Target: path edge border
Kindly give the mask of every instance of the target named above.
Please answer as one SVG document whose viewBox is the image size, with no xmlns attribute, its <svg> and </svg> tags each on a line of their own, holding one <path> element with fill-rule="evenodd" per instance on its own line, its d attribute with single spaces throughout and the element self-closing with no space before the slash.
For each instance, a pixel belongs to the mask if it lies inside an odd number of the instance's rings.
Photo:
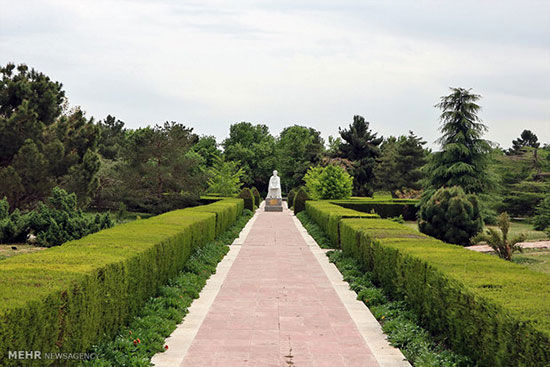
<svg viewBox="0 0 550 367">
<path fill-rule="evenodd" d="M 334 264 L 330 263 L 325 253 L 329 250 L 322 249 L 306 230 L 296 216 L 292 215 L 295 224 L 307 245 L 319 263 L 358 329 L 368 347 L 377 361 L 380 367 L 411 367 L 411 365 L 399 349 L 393 346 L 391 346 L 379 323 L 368 308 L 364 303 L 356 299 L 356 293 L 349 289 L 349 284 L 343 280 L 343 276 Z"/>
<path fill-rule="evenodd" d="M 183 361 L 211 306 L 218 294 L 233 264 L 239 253 L 241 248 L 259 214 L 260 209 L 257 209 L 252 217 L 241 231 L 238 238 L 233 241 L 228 252 L 217 266 L 216 271 L 207 281 L 198 298 L 194 300 L 188 310 L 189 311 L 182 321 L 165 341 L 165 345 L 169 346 L 167 351 L 157 353 L 151 358 L 151 362 L 156 367 L 172 367 L 182 365 Z"/>
</svg>

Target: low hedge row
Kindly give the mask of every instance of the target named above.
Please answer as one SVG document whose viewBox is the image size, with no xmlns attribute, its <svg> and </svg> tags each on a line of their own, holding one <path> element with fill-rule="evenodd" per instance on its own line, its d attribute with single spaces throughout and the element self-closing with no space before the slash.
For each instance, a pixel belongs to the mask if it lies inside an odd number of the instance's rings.
<svg viewBox="0 0 550 367">
<path fill-rule="evenodd" d="M 305 205 L 307 214 L 326 232 L 332 244 L 336 248 L 340 248 L 340 230 L 339 225 L 342 218 L 379 218 L 379 216 L 375 214 L 365 213 L 361 213 L 357 211 L 348 209 L 334 204 L 328 201 L 316 201 L 308 200 Z"/>
<path fill-rule="evenodd" d="M 488 255 L 475 252 L 431 238 L 398 223 L 382 219 L 361 220 L 353 219 L 342 219 L 340 226 L 341 243 L 343 251 L 358 259 L 366 271 L 372 271 L 376 279 L 383 288 L 397 299 L 405 299 L 422 318 L 422 323 L 434 333 L 444 336 L 452 349 L 459 353 L 469 356 L 481 366 L 548 366 L 550 362 L 550 278 L 548 274 L 534 272 L 524 267 Z"/>
<path fill-rule="evenodd" d="M 366 199 L 344 200 L 334 200 L 330 202 L 343 207 L 361 212 L 370 213 L 373 211 L 381 217 L 384 218 L 398 217 L 402 215 L 404 220 L 416 220 L 418 208 L 417 207 L 418 200 L 408 199 L 378 200 L 364 198 Z"/>
<path fill-rule="evenodd" d="M 227 230 L 237 219 L 241 215 L 244 208 L 244 203 L 242 199 L 238 198 L 223 198 L 223 200 L 217 200 L 208 205 L 203 205 L 186 209 L 193 212 L 201 212 L 214 213 L 216 216 L 216 230 L 215 235 L 217 236 Z"/>
<path fill-rule="evenodd" d="M 8 358 L 8 352 L 23 350 L 31 351 L 71 353 L 86 351 L 94 343 L 105 337 L 110 337 L 138 311 L 141 305 L 158 291 L 159 287 L 179 272 L 194 249 L 214 239 L 217 232 L 230 220 L 242 212 L 243 204 L 241 199 L 225 199 L 205 207 L 189 208 L 166 213 L 149 219 L 140 220 L 110 228 L 51 249 L 10 258 L 0 262 L 0 360 L 3 366 L 20 365 L 21 361 Z M 54 361 L 36 360 L 26 360 L 26 365 L 45 365 Z"/>
</svg>

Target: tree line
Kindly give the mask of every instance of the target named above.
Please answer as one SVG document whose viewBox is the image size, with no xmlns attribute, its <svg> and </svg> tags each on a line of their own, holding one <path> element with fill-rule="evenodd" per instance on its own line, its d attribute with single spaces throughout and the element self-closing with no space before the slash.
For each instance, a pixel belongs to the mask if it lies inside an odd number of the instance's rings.
<svg viewBox="0 0 550 367">
<path fill-rule="evenodd" d="M 124 122 L 110 115 L 99 121 L 87 117 L 82 109 L 69 106 L 62 84 L 25 65 L 8 64 L 1 68 L 0 97 L 0 198 L 6 197 L 12 209 L 31 210 L 51 194 L 53 188 L 58 187 L 76 195 L 78 207 L 82 209 L 115 210 L 122 206 L 131 210 L 155 213 L 197 204 L 201 195 L 213 187 L 220 191 L 232 181 L 238 186 L 256 187 L 264 194 L 273 168 L 279 171 L 284 192 L 305 184 L 304 178 L 311 167 L 338 166 L 352 177 L 352 193 L 356 196 L 370 196 L 375 191 L 388 191 L 399 197 L 419 197 L 445 186 L 460 186 L 467 194 L 497 195 L 506 183 L 502 173 L 491 166 L 501 158 L 548 150 L 548 145 L 541 148 L 535 133 L 524 131 L 508 152 L 484 139 L 483 135 L 487 129 L 478 117 L 480 96 L 461 88 L 455 88 L 435 106 L 441 110 L 441 149 L 435 153 L 426 148 L 426 142 L 411 131 L 406 135 L 382 137 L 372 130 L 371 123 L 357 114 L 350 123 L 341 123 L 338 136 L 330 138 L 325 142 L 319 131 L 311 127 L 296 124 L 285 128 L 276 136 L 271 133 L 267 125 L 242 122 L 231 124 L 227 138 L 218 144 L 214 136 L 198 136 L 191 127 L 172 121 L 135 129 L 127 128 Z M 540 174 L 546 169 L 548 154 L 535 154 L 534 165 Z"/>
</svg>

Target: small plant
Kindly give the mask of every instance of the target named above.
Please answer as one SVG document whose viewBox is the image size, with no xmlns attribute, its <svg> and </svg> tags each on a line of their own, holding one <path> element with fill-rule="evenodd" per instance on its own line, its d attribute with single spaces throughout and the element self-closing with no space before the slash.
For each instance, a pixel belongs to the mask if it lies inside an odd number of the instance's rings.
<svg viewBox="0 0 550 367">
<path fill-rule="evenodd" d="M 128 214 L 126 205 L 122 202 L 120 202 L 118 210 L 116 214 L 116 217 L 117 221 L 122 221 L 127 215 Z"/>
<path fill-rule="evenodd" d="M 523 233 L 512 239 L 508 239 L 508 234 L 510 226 L 510 216 L 505 212 L 498 217 L 497 222 L 498 226 L 500 229 L 501 233 L 492 228 L 488 228 L 487 233 L 480 233 L 472 239 L 472 243 L 476 244 L 480 242 L 486 242 L 497 254 L 500 258 L 511 261 L 513 253 L 517 251 L 523 252 L 523 249 L 517 243 L 525 241 L 526 237 Z"/>
<path fill-rule="evenodd" d="M 390 218 L 390 220 L 398 223 L 403 224 L 404 222 L 404 220 L 403 215 L 399 215 L 398 217 L 394 217 Z"/>
</svg>

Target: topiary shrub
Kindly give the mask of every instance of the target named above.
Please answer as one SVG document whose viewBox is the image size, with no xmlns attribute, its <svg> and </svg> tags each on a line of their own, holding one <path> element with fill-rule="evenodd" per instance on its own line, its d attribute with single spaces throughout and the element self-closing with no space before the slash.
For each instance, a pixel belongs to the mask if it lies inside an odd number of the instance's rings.
<svg viewBox="0 0 550 367">
<path fill-rule="evenodd" d="M 540 231 L 544 230 L 550 226 L 550 194 L 536 207 L 536 214 L 533 222 L 535 230 L 540 230 Z"/>
<path fill-rule="evenodd" d="M 288 206 L 289 209 L 293 207 L 294 203 L 295 193 L 296 195 L 296 189 L 291 189 L 288 194 L 287 198 L 287 202 Z"/>
<path fill-rule="evenodd" d="M 248 188 L 243 188 L 238 196 L 238 197 L 243 199 L 244 201 L 244 208 L 249 210 L 254 211 L 254 197 L 251 190 Z"/>
<path fill-rule="evenodd" d="M 429 199 L 421 204 L 419 212 L 419 230 L 424 233 L 450 243 L 466 246 L 474 236 L 482 230 L 483 224 L 480 212 L 480 207 L 476 195 L 466 195 L 461 187 L 456 186 L 449 188 L 441 188 L 434 193 Z"/>
<path fill-rule="evenodd" d="M 306 191 L 302 188 L 300 189 L 299 189 L 295 196 L 293 205 L 294 209 L 294 213 L 296 214 L 304 210 L 305 210 L 305 202 L 310 199 L 310 198 Z"/>
<path fill-rule="evenodd" d="M 256 207 L 259 207 L 261 200 L 260 194 L 256 187 L 252 187 L 251 191 L 255 199 L 255 203 Z"/>
</svg>

